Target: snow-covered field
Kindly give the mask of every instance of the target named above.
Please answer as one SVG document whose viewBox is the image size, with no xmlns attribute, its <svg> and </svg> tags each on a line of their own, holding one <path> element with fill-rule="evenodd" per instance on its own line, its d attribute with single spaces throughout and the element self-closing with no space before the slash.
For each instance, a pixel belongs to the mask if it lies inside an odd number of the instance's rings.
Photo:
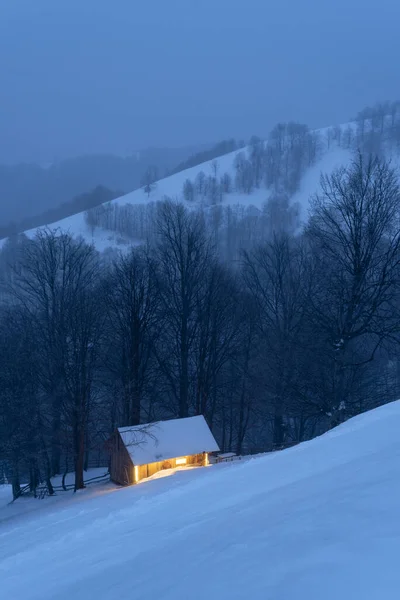
<svg viewBox="0 0 400 600">
<path fill-rule="evenodd" d="M 358 417 L 319 438 L 286 451 L 235 463 L 188 470 L 125 489 L 100 486 L 52 504 L 43 499 L 43 509 L 0 522 L 0 597 L 11 600 L 132 599 L 151 600 L 398 600 L 400 587 L 399 557 L 400 553 L 400 406 L 397 402 Z"/>
<path fill-rule="evenodd" d="M 33 499 L 24 495 L 16 501 L 12 503 L 12 492 L 11 485 L 0 485 L 0 529 L 1 527 L 1 522 L 7 520 L 24 515 L 28 512 L 46 509 L 50 505 L 64 501 L 71 497 L 72 492 L 63 492 L 45 500 Z M 101 484 L 102 480 L 91 482 L 94 478 L 98 478 L 106 475 L 108 471 L 107 467 L 90 468 L 84 474 L 84 481 L 90 483 L 90 486 L 97 486 L 96 493 L 99 493 L 99 484 Z M 68 487 L 74 484 L 75 473 L 68 473 L 65 479 L 65 483 Z M 62 482 L 62 476 L 56 476 L 51 479 L 54 486 L 61 486 Z M 110 488 L 110 485 L 103 485 L 103 488 Z"/>
</svg>

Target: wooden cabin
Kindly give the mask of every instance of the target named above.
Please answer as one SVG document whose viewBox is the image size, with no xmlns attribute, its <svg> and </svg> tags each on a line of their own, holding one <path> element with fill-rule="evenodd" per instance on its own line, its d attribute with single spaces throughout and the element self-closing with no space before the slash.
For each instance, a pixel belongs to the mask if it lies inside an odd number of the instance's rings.
<svg viewBox="0 0 400 600">
<path fill-rule="evenodd" d="M 208 466 L 208 454 L 220 450 L 203 416 L 199 415 L 194 417 L 176 419 L 129 427 L 118 428 L 109 441 L 108 446 L 110 453 L 110 479 L 119 485 L 131 485 L 153 475 L 161 470 L 189 465 L 196 466 Z"/>
</svg>

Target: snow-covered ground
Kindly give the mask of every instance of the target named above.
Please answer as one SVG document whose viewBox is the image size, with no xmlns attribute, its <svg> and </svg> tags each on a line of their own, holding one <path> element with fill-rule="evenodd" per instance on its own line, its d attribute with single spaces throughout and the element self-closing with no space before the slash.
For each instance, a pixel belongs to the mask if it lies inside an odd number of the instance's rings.
<svg viewBox="0 0 400 600">
<path fill-rule="evenodd" d="M 299 191 L 294 194 L 291 200 L 292 203 L 298 203 L 301 208 L 303 218 L 306 218 L 309 209 L 310 197 L 314 195 L 320 191 L 320 182 L 321 174 L 330 174 L 339 167 L 348 165 L 351 159 L 352 153 L 351 151 L 333 145 L 331 150 L 325 153 L 317 163 L 307 170 L 302 178 Z"/>
<path fill-rule="evenodd" d="M 35 499 L 25 496 L 20 497 L 17 501 L 12 502 L 12 492 L 11 485 L 0 485 L 0 529 L 1 527 L 1 522 L 7 520 L 24 515 L 28 512 L 46 509 L 50 505 L 63 501 L 71 497 L 72 492 L 62 492 L 51 498 L 46 498 L 45 500 Z M 84 474 L 84 481 L 89 482 L 91 486 L 97 486 L 96 493 L 99 493 L 99 486 L 103 480 L 92 482 L 93 478 L 98 478 L 107 474 L 108 467 L 89 468 Z M 69 486 L 74 484 L 75 474 L 71 472 L 66 475 L 65 484 Z M 61 486 L 62 482 L 62 475 L 51 478 L 54 486 Z M 111 486 L 107 484 L 102 487 L 108 490 Z"/>
<path fill-rule="evenodd" d="M 63 600 L 136 598 L 142 600 L 367 600 L 394 600 L 399 598 L 400 574 L 398 567 L 400 551 L 400 406 L 397 402 L 358 417 L 317 439 L 285 451 L 245 461 L 184 471 L 125 489 L 101 487 L 80 493 L 52 506 L 43 500 L 43 509 L 0 523 L 0 593 L 2 598 L 17 600 Z"/>
</svg>

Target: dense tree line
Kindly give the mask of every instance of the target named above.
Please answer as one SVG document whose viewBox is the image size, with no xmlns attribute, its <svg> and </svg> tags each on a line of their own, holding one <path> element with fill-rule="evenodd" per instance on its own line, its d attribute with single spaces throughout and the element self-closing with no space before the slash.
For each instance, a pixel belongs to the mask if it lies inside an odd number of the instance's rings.
<svg viewBox="0 0 400 600">
<path fill-rule="evenodd" d="M 357 114 L 356 119 L 356 128 L 357 144 L 364 149 L 365 152 L 381 155 L 388 151 L 394 151 L 398 152 L 400 148 L 400 101 L 377 103 L 372 107 L 366 107 Z"/>
<path fill-rule="evenodd" d="M 291 233 L 298 225 L 298 208 L 292 201 L 294 194 L 299 190 L 301 179 L 309 168 L 334 146 L 366 155 L 384 156 L 400 150 L 400 111 L 398 102 L 383 102 L 374 107 L 363 109 L 349 125 L 329 128 L 324 131 L 310 131 L 306 125 L 293 122 L 279 124 L 274 127 L 265 142 L 255 135 L 251 138 L 247 147 L 241 148 L 233 141 L 217 145 L 218 154 L 201 155 L 202 160 L 212 159 L 209 165 L 197 173 L 194 179 L 187 178 L 183 183 L 181 192 L 176 199 L 184 201 L 203 211 L 205 219 L 212 222 L 219 245 L 219 255 L 228 254 L 236 259 L 238 251 L 246 245 L 246 240 L 240 236 L 247 229 L 251 230 L 249 244 L 262 240 L 278 227 Z M 126 204 L 122 206 L 110 203 L 89 209 L 86 214 L 86 221 L 93 231 L 97 227 L 117 232 L 124 241 L 145 241 L 153 236 L 157 211 L 157 203 L 135 205 Z M 258 191 L 257 205 L 260 206 L 260 194 L 265 194 L 265 202 L 261 209 L 250 205 L 246 208 L 225 206 L 224 199 L 234 193 L 251 195 Z M 217 157 L 222 150 L 237 150 L 232 159 L 230 171 L 223 171 Z M 143 180 L 143 188 L 148 197 L 156 187 L 154 169 L 149 169 Z M 238 240 L 237 248 L 232 248 L 231 239 Z M 252 229 L 255 221 L 256 232 Z"/>
<path fill-rule="evenodd" d="M 315 132 L 311 132 L 306 125 L 291 122 L 283 124 L 279 124 L 271 131 L 267 143 L 255 135 L 251 138 L 247 147 L 236 153 L 233 159 L 232 170 L 233 176 L 228 172 L 220 173 L 219 164 L 217 160 L 212 161 L 210 173 L 199 172 L 194 181 L 186 179 L 183 186 L 182 195 L 186 201 L 191 202 L 195 200 L 212 205 L 222 201 L 223 196 L 235 192 L 251 195 L 257 189 L 264 188 L 275 194 L 292 196 L 299 188 L 300 180 L 306 169 L 314 164 L 321 154 L 320 136 Z"/>
<path fill-rule="evenodd" d="M 263 187 L 275 194 L 291 196 L 299 189 L 301 178 L 307 169 L 315 163 L 334 143 L 338 147 L 354 151 L 360 151 L 367 155 L 383 156 L 388 152 L 400 150 L 400 101 L 379 103 L 372 107 L 365 107 L 348 125 L 332 127 L 324 131 L 310 131 L 307 125 L 295 122 L 279 123 L 271 131 L 266 141 L 253 135 L 246 148 L 236 153 L 233 162 L 234 177 L 227 173 L 217 175 L 219 162 L 215 161 L 211 164 L 211 173 L 207 174 L 202 171 L 197 176 L 195 181 L 186 180 L 183 187 L 183 198 L 188 201 L 206 200 L 210 205 L 222 200 L 223 195 L 235 192 L 249 194 Z"/>
<path fill-rule="evenodd" d="M 115 427 L 143 423 L 165 418 L 204 414 L 222 449 L 245 452 L 278 448 L 310 438 L 360 412 L 396 398 L 399 391 L 398 337 L 399 329 L 400 192 L 396 174 L 383 159 L 366 159 L 359 153 L 351 165 L 322 178 L 320 194 L 313 198 L 309 222 L 302 234 L 295 236 L 279 228 L 245 246 L 235 262 L 220 257 L 215 232 L 201 211 L 192 211 L 170 200 L 159 204 L 153 221 L 154 235 L 148 244 L 108 257 L 80 240 L 54 231 L 40 231 L 35 239 L 10 242 L 3 252 L 14 261 L 4 272 L 0 327 L 0 458 L 10 469 L 15 495 L 22 479 L 28 478 L 33 490 L 39 481 L 46 481 L 51 493 L 51 475 L 75 468 L 77 490 L 83 486 L 83 471 Z"/>
<path fill-rule="evenodd" d="M 272 232 L 277 230 L 291 233 L 299 229 L 299 206 L 295 203 L 291 203 L 288 194 L 272 194 L 261 209 L 252 206 L 221 204 L 193 207 L 200 214 L 208 233 L 212 236 L 216 251 L 221 260 L 234 261 L 239 259 L 242 250 L 248 248 L 269 238 Z M 97 229 L 117 232 L 117 241 L 126 246 L 132 243 L 153 243 L 157 236 L 157 224 L 165 202 L 172 202 L 171 198 L 164 197 L 163 201 L 138 204 L 126 204 L 110 203 L 96 207 L 85 214 L 85 221 L 94 237 Z M 107 251 L 112 254 L 112 248 Z"/>
</svg>

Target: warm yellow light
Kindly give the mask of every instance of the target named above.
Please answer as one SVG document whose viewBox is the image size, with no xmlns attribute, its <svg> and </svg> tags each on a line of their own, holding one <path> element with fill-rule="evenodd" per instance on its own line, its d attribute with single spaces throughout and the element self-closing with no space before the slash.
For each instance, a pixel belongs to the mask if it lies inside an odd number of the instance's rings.
<svg viewBox="0 0 400 600">
<path fill-rule="evenodd" d="M 187 463 L 187 458 L 185 457 L 181 458 L 177 458 L 176 460 L 176 464 L 177 466 L 179 465 L 183 465 Z"/>
<path fill-rule="evenodd" d="M 136 484 L 139 480 L 139 471 L 138 466 L 135 466 L 134 469 L 134 481 Z"/>
<path fill-rule="evenodd" d="M 209 460 L 208 453 L 205 453 L 204 465 L 207 466 L 209 465 Z"/>
</svg>

